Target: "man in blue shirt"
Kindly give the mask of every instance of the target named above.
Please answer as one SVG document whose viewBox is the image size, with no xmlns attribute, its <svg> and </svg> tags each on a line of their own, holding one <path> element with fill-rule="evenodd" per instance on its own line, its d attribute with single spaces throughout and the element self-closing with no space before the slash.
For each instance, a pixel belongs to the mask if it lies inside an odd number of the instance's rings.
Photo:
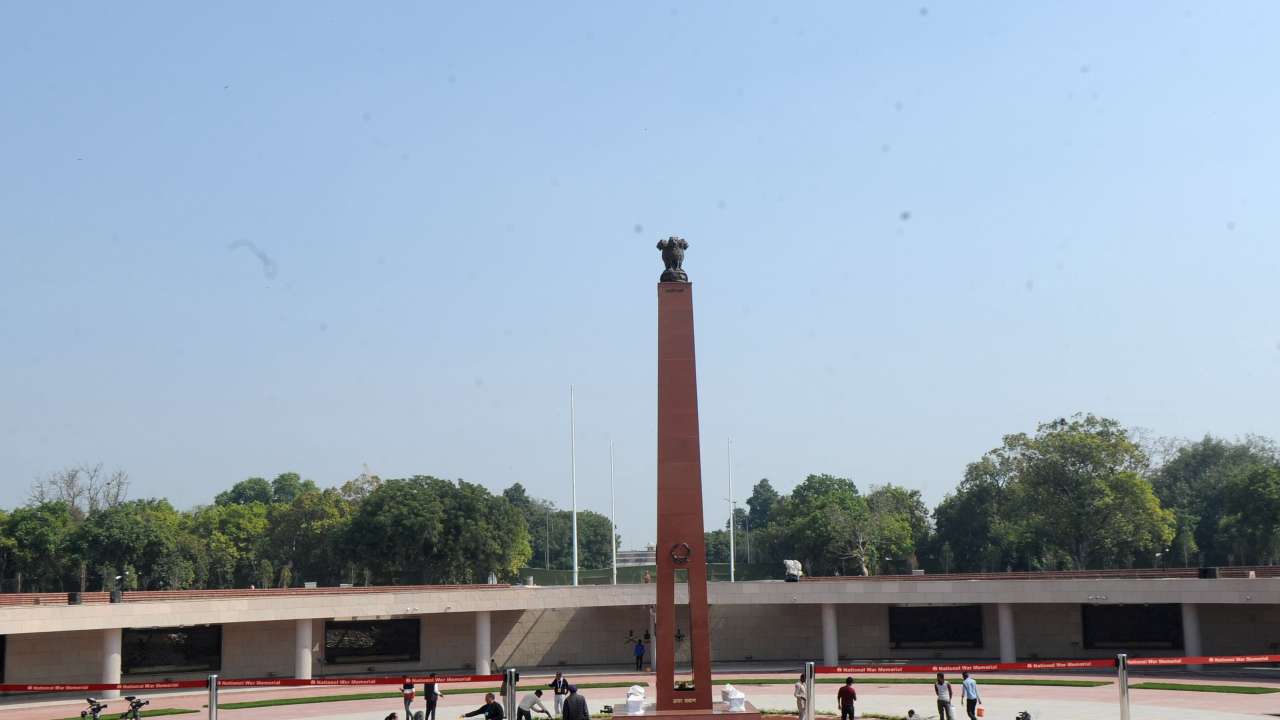
<svg viewBox="0 0 1280 720">
<path fill-rule="evenodd" d="M 977 720 L 976 707 L 981 701 L 976 681 L 970 677 L 969 672 L 963 672 L 962 693 L 965 703 L 966 711 L 970 720 Z"/>
</svg>

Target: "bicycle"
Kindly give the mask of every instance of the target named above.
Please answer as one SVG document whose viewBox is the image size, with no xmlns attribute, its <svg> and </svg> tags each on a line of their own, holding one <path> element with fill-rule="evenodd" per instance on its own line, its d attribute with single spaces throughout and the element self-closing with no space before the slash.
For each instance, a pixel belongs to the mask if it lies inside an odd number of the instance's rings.
<svg viewBox="0 0 1280 720">
<path fill-rule="evenodd" d="M 140 699 L 135 696 L 127 696 L 123 698 L 129 702 L 130 709 L 120 715 L 120 720 L 140 720 L 140 715 L 139 710 L 144 706 L 149 704 L 149 701 Z"/>
<path fill-rule="evenodd" d="M 86 698 L 86 702 L 89 704 L 89 708 L 80 712 L 80 718 L 88 720 L 99 720 L 99 715 L 107 707 L 105 703 L 101 703 L 93 698 Z"/>
</svg>

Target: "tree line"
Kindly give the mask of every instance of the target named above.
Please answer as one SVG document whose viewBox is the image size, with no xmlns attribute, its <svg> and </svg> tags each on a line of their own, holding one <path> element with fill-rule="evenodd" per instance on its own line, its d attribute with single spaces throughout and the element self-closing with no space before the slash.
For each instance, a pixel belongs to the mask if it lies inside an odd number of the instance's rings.
<svg viewBox="0 0 1280 720">
<path fill-rule="evenodd" d="M 860 489 L 851 478 L 812 474 L 784 495 L 763 478 L 733 516 L 737 562 L 770 563 L 796 558 L 813 575 L 1029 570 L 1275 563 L 1280 555 L 1280 453 L 1273 442 L 1256 436 L 1234 441 L 1211 437 L 1194 442 L 1144 442 L 1113 420 L 1086 414 L 1043 423 L 1032 433 L 1016 433 L 966 467 L 959 485 L 930 511 L 917 490 L 886 483 Z M 529 494 L 518 482 L 496 494 L 477 484 L 422 476 L 385 480 L 366 473 L 336 488 L 322 488 L 292 472 L 243 480 L 215 496 L 213 503 L 179 511 L 163 499 L 127 499 L 128 475 L 103 472 L 101 465 L 68 468 L 37 482 L 26 505 L 0 514 L 0 576 L 7 591 L 257 587 L 353 584 L 466 583 L 517 579 L 523 567 L 570 568 L 570 513 Z M 606 515 L 583 510 L 578 513 L 580 568 L 609 568 L 612 547 L 619 545 Z M 728 562 L 728 523 L 706 535 L 709 562 Z"/>
<path fill-rule="evenodd" d="M 1280 453 L 1273 441 L 1256 436 L 1234 441 L 1208 436 L 1198 441 L 1159 440 L 1145 443 L 1115 420 L 1084 414 L 1039 424 L 1035 432 L 1006 435 L 1001 444 L 967 466 L 960 484 L 929 513 L 918 491 L 890 484 L 871 487 L 863 494 L 851 479 L 811 474 L 788 495 L 779 495 L 767 479 L 756 484 L 745 508 L 735 512 L 736 559 L 742 562 L 745 543 L 751 543 L 751 562 L 774 562 L 786 558 L 801 560 L 811 574 L 874 574 L 922 569 L 931 572 L 988 572 L 1214 565 L 1275 564 L 1280 558 Z M 728 562 L 727 527 L 707 534 L 710 560 Z"/>
</svg>

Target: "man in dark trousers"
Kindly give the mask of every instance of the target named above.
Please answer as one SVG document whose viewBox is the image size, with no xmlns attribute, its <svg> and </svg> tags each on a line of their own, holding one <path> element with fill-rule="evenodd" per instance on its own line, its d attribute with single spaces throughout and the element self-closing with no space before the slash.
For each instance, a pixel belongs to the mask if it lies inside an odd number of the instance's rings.
<svg viewBox="0 0 1280 720">
<path fill-rule="evenodd" d="M 424 699 L 426 706 L 425 716 L 422 720 L 436 720 L 437 701 L 442 694 L 439 689 L 436 680 L 436 673 L 432 672 L 429 676 L 429 681 L 424 684 Z"/>
<path fill-rule="evenodd" d="M 475 710 L 465 714 L 461 717 L 473 717 L 483 715 L 484 720 L 505 720 L 505 714 L 501 705 L 495 701 L 495 695 L 492 693 L 486 693 L 485 698 L 485 703 Z"/>
<path fill-rule="evenodd" d="M 563 716 L 563 704 L 566 697 L 569 693 L 569 682 L 558 671 L 549 686 L 553 690 L 554 702 L 554 708 L 556 716 Z"/>
<path fill-rule="evenodd" d="M 841 712 L 841 720 L 853 720 L 855 715 L 854 708 L 855 701 L 857 700 L 857 694 L 854 688 L 854 679 L 850 676 L 847 677 L 844 685 L 839 690 L 837 694 L 837 703 Z"/>
<path fill-rule="evenodd" d="M 939 720 L 954 720 L 952 708 L 953 689 L 950 683 L 945 680 L 943 673 L 939 672 L 936 676 L 936 681 L 934 685 L 934 689 L 936 697 Z"/>
<path fill-rule="evenodd" d="M 573 685 L 568 686 L 569 696 L 564 700 L 563 711 L 563 720 L 590 720 L 590 715 L 586 700 L 582 695 L 578 693 L 577 687 Z"/>
<path fill-rule="evenodd" d="M 637 638 L 633 648 L 633 653 L 635 661 L 635 670 L 640 672 L 643 668 L 643 663 L 646 650 L 644 643 L 641 639 Z"/>
</svg>

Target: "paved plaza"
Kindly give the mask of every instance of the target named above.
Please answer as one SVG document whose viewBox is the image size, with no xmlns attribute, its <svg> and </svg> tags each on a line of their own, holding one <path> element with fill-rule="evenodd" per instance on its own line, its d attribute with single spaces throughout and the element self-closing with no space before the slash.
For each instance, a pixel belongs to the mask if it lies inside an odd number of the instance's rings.
<svg viewBox="0 0 1280 720">
<path fill-rule="evenodd" d="M 1112 683 L 1092 688 L 1032 686 L 982 685 L 987 720 L 1012 720 L 1020 711 L 1029 711 L 1035 720 L 1119 720 L 1118 693 L 1113 677 L 1087 676 Z M 1280 700 L 1280 693 L 1254 695 L 1156 690 L 1131 690 L 1131 717 L 1135 720 L 1195 719 L 1202 720 L 1256 720 L 1275 717 Z M 392 711 L 403 715 L 403 706 L 397 698 L 319 703 L 220 711 L 220 720 L 381 720 Z M 929 685 L 878 684 L 874 678 L 857 678 L 859 717 L 867 713 L 902 717 L 911 708 L 924 718 L 937 715 Z M 6 720 L 57 720 L 76 716 L 84 703 L 78 699 L 34 700 L 30 696 L 9 698 L 4 704 Z M 321 687 L 278 690 L 224 690 L 220 696 L 223 703 L 298 696 L 339 695 L 396 690 L 392 686 L 329 688 Z M 777 685 L 741 686 L 749 701 L 763 710 L 794 710 L 788 678 L 779 677 Z M 455 686 L 440 703 L 436 720 L 452 720 L 480 705 L 479 686 L 471 692 Z M 152 708 L 191 708 L 202 713 L 175 717 L 204 718 L 205 692 L 151 694 Z M 624 688 L 584 689 L 593 713 L 598 713 L 604 704 L 622 705 Z M 579 682 L 651 682 L 651 675 L 571 673 L 570 678 Z M 816 685 L 818 711 L 835 711 L 836 684 Z M 1280 692 L 1280 680 L 1226 680 L 1215 677 L 1194 679 L 1220 685 L 1244 685 L 1274 687 Z M 527 675 L 521 684 L 524 690 L 545 686 L 549 677 Z M 114 720 L 125 703 L 114 699 L 103 719 Z M 1193 678 L 1182 676 L 1160 676 L 1162 682 L 1193 682 Z M 1034 676 L 1082 679 L 1081 675 L 1061 676 Z M 717 676 L 727 678 L 736 674 L 730 672 Z"/>
</svg>

